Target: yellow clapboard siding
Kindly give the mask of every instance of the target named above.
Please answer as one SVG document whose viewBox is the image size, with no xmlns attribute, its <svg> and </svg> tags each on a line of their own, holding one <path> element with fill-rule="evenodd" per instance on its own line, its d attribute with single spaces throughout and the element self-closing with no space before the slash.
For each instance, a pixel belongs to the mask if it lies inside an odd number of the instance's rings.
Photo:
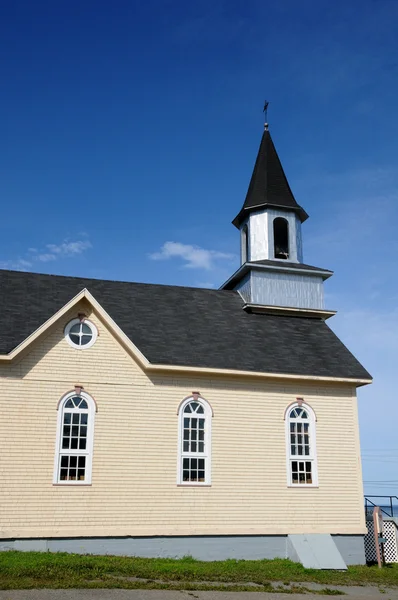
<svg viewBox="0 0 398 600">
<path fill-rule="evenodd" d="M 234 377 L 145 374 L 94 313 L 89 316 L 99 329 L 99 338 L 90 349 L 79 351 L 70 347 L 62 336 L 66 323 L 89 306 L 82 303 L 33 344 L 15 364 L 0 365 L 0 537 L 227 534 L 279 534 L 300 532 L 365 533 L 364 523 L 356 396 L 353 386 L 341 384 L 262 380 Z M 95 425 L 92 486 L 52 485 L 58 400 L 79 383 L 98 403 Z M 199 390 L 213 407 L 212 434 L 212 487 L 185 487 L 176 485 L 178 406 L 194 390 Z M 297 397 L 304 397 L 316 413 L 319 488 L 287 488 L 284 410 Z"/>
</svg>

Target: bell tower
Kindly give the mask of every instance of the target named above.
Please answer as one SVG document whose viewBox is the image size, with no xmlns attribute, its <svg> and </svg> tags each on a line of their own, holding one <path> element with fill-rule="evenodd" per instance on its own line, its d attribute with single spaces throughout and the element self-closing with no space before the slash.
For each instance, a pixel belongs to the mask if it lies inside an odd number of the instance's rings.
<svg viewBox="0 0 398 600">
<path fill-rule="evenodd" d="M 240 232 L 241 265 L 237 272 L 221 287 L 225 289 L 234 289 L 240 292 L 248 307 L 262 307 L 272 312 L 283 310 L 326 314 L 330 317 L 333 312 L 324 309 L 323 281 L 332 275 L 331 271 L 303 264 L 302 233 L 302 225 L 308 217 L 307 213 L 296 201 L 288 182 L 266 123 L 246 197 L 241 209 L 233 222 Z"/>
</svg>

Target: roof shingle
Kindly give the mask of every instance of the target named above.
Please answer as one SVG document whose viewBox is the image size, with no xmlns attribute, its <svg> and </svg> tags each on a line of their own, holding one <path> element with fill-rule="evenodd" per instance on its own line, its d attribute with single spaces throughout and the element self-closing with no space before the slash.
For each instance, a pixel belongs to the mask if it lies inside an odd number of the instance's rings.
<svg viewBox="0 0 398 600">
<path fill-rule="evenodd" d="M 253 172 L 245 200 L 241 210 L 232 222 L 238 229 L 240 224 L 246 216 L 248 212 L 267 206 L 294 210 L 299 216 L 302 222 L 306 220 L 308 216 L 304 210 L 296 201 L 290 187 L 285 174 L 271 137 L 270 133 L 267 128 L 263 134 Z"/>
<path fill-rule="evenodd" d="M 268 373 L 362 379 L 370 379 L 369 374 L 322 320 L 299 317 L 251 314 L 243 311 L 243 301 L 236 291 L 216 290 L 78 278 L 0 270 L 0 354 L 8 353 L 25 339 L 83 289 L 87 288 L 112 318 L 151 363 L 156 364 L 226 369 Z"/>
</svg>

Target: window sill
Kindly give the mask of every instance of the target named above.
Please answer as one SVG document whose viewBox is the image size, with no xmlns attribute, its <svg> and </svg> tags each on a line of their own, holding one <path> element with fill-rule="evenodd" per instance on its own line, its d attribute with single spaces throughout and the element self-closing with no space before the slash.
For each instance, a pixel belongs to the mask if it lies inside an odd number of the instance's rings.
<svg viewBox="0 0 398 600">
<path fill-rule="evenodd" d="M 319 489 L 319 485 L 317 484 L 288 484 L 287 487 L 292 489 L 297 488 L 305 489 L 306 488 L 314 489 Z"/>
<path fill-rule="evenodd" d="M 204 487 L 212 487 L 212 485 L 211 484 L 201 483 L 179 483 L 178 482 L 177 487 L 185 488 L 186 487 L 193 487 L 197 488 Z"/>
<path fill-rule="evenodd" d="M 53 487 L 72 487 L 70 486 L 77 487 L 88 487 L 92 486 L 92 483 L 63 483 L 57 482 L 59 483 L 52 483 Z"/>
</svg>

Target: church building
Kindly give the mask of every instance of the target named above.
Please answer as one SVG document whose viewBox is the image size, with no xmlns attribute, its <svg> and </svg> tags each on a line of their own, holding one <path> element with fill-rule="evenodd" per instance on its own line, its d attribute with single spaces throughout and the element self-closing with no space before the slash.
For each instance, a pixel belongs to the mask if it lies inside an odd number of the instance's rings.
<svg viewBox="0 0 398 600">
<path fill-rule="evenodd" d="M 324 281 L 332 276 L 332 271 L 303 263 L 302 225 L 309 216 L 295 199 L 266 125 L 245 200 L 233 223 L 240 235 L 241 265 L 219 290 L 48 275 L 0 270 L 0 549 L 68 551 L 81 553 L 179 557 L 189 555 L 202 560 L 288 557 L 306 563 L 304 548 L 311 548 L 322 566 L 363 564 L 365 527 L 356 388 L 371 383 L 371 376 L 330 329 L 326 321 L 336 313 L 324 306 Z"/>
</svg>

